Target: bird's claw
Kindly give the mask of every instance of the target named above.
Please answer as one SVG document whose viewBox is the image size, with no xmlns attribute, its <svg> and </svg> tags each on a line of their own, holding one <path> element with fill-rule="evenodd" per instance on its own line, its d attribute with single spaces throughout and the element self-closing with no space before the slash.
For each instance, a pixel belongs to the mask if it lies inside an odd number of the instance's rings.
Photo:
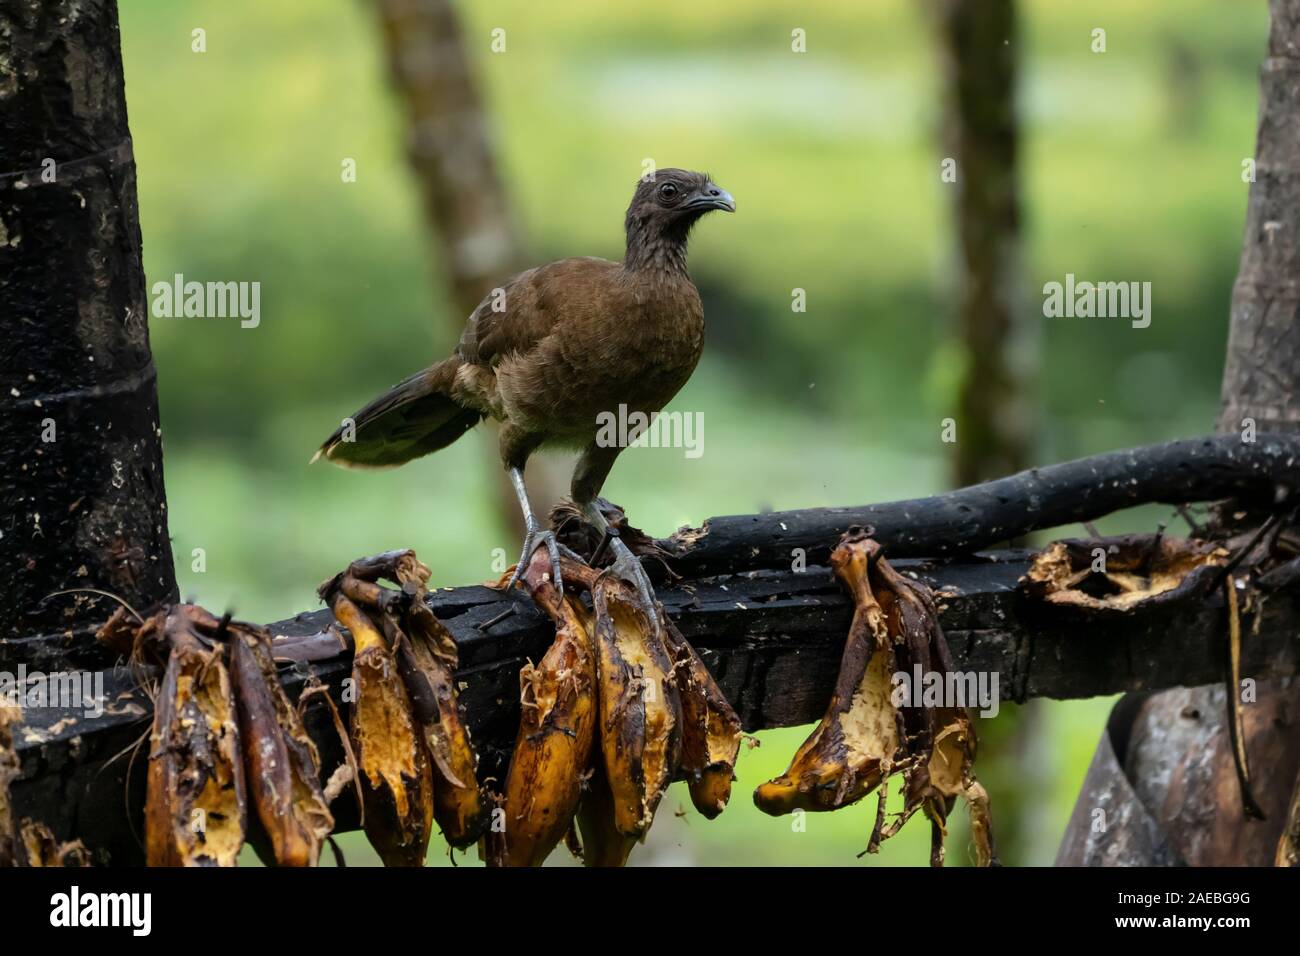
<svg viewBox="0 0 1300 956">
<path fill-rule="evenodd" d="M 653 627 L 658 627 L 657 601 L 647 574 L 639 558 L 634 555 L 615 533 L 608 538 L 609 546 L 615 555 L 615 559 L 608 568 L 621 579 L 633 585 L 637 593 L 639 608 Z"/>
<path fill-rule="evenodd" d="M 507 586 L 507 590 L 513 589 L 517 582 L 521 580 L 530 562 L 531 557 L 538 547 L 544 544 L 547 548 L 551 563 L 551 576 L 554 587 L 558 594 L 563 595 L 563 584 L 561 568 L 561 554 L 563 550 L 553 530 L 542 528 L 535 524 L 528 527 L 524 541 L 521 556 L 513 574 Z"/>
</svg>

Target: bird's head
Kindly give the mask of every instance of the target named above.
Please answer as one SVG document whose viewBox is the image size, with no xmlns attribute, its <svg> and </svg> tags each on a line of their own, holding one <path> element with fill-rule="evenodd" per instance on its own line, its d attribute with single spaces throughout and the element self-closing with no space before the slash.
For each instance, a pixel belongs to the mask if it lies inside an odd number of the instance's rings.
<svg viewBox="0 0 1300 956">
<path fill-rule="evenodd" d="M 713 210 L 736 211 L 735 202 L 731 194 L 716 185 L 707 174 L 672 168 L 658 169 L 653 175 L 644 177 L 639 181 L 627 211 L 625 222 L 629 255 L 658 251 L 669 251 L 673 246 L 683 250 L 691 228 L 705 214 Z"/>
</svg>

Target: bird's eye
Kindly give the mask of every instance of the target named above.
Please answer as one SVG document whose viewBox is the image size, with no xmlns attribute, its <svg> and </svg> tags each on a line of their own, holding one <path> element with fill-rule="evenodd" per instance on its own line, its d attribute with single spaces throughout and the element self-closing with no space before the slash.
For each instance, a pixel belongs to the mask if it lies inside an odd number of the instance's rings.
<svg viewBox="0 0 1300 956">
<path fill-rule="evenodd" d="M 677 195 L 678 191 L 677 187 L 672 182 L 665 182 L 660 188 L 660 194 L 663 199 L 667 200 L 671 200 Z"/>
</svg>

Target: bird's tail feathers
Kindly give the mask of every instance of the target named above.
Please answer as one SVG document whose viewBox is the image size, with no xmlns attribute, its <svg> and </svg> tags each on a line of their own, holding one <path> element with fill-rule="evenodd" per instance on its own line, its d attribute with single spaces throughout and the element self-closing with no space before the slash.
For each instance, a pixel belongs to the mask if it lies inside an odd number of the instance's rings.
<svg viewBox="0 0 1300 956">
<path fill-rule="evenodd" d="M 452 357 L 405 379 L 342 422 L 339 427 L 320 447 L 310 461 L 314 462 L 322 457 L 342 467 L 363 469 L 391 468 L 448 446 L 482 419 L 482 413 L 459 405 L 449 396 L 461 358 Z"/>
</svg>

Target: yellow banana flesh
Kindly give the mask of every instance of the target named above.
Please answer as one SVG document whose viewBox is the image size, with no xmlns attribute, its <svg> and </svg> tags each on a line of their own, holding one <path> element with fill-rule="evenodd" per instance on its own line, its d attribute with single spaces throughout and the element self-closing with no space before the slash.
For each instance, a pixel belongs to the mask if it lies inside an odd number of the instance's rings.
<svg viewBox="0 0 1300 956">
<path fill-rule="evenodd" d="M 781 776 L 760 786 L 754 793 L 755 804 L 768 814 L 779 815 L 798 809 L 810 811 L 832 810 L 855 802 L 875 789 L 889 772 L 899 753 L 902 734 L 897 713 L 891 701 L 891 677 L 897 668 L 885 614 L 868 581 L 866 551 L 837 549 L 832 556 L 833 569 L 854 596 L 855 612 L 843 653 L 837 682 L 825 716 L 797 752 L 788 770 Z"/>
<path fill-rule="evenodd" d="M 411 702 L 385 640 L 370 618 L 339 590 L 331 596 L 331 606 L 337 620 L 350 631 L 354 644 L 351 726 L 350 733 L 361 777 L 365 832 L 386 866 L 422 866 L 426 855 L 431 831 L 433 807 L 430 761 L 421 735 L 413 717 Z"/>
<path fill-rule="evenodd" d="M 235 702 L 221 647 L 208 648 L 193 629 L 193 617 L 202 610 L 179 604 L 167 612 L 164 628 L 169 655 L 156 699 L 150 744 L 146 805 L 146 859 L 149 866 L 234 866 L 246 834 L 246 789 Z"/>
<path fill-rule="evenodd" d="M 600 692 L 600 743 L 613 798 L 615 828 L 623 835 L 643 839 L 652 822 L 655 811 L 679 764 L 682 732 L 682 708 L 670 658 L 659 630 L 647 621 L 631 601 L 626 584 L 604 574 L 593 583 L 592 596 L 596 619 L 595 634 Z"/>
</svg>

